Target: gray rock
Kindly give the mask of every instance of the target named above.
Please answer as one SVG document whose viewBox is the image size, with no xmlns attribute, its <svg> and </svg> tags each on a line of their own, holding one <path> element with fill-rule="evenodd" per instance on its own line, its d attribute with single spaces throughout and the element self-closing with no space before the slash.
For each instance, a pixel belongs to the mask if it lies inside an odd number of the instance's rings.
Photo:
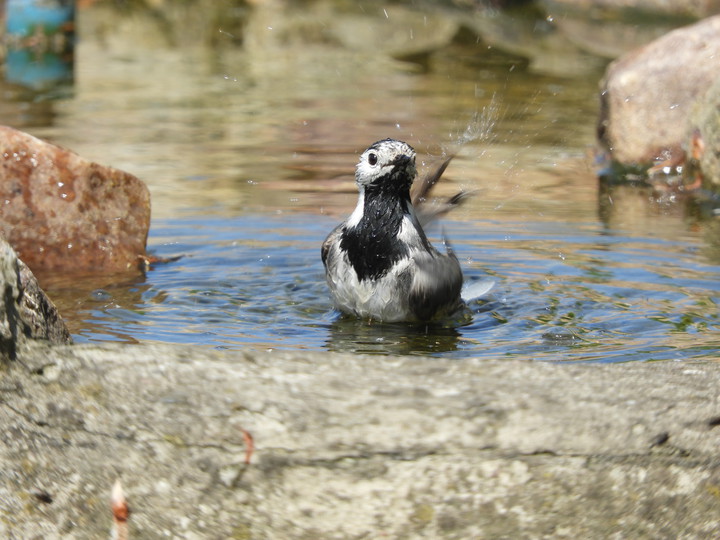
<svg viewBox="0 0 720 540">
<path fill-rule="evenodd" d="M 0 238 L 0 286 L 3 292 L 0 298 L 0 359 L 7 360 L 15 359 L 19 350 L 33 340 L 41 339 L 57 344 L 64 344 L 72 341 L 68 330 L 54 305 L 39 286 L 37 281 L 26 265 L 20 260 L 7 242 Z"/>
<path fill-rule="evenodd" d="M 720 464 L 716 458 L 720 437 L 720 366 L 716 363 L 572 364 L 306 353 L 230 353 L 198 348 L 149 345 L 144 346 L 62 347 L 33 352 L 7 369 L 2 378 L 0 472 L 0 537 L 101 538 L 110 528 L 109 490 L 121 477 L 131 509 L 130 538 L 678 538 L 710 538 L 720 533 Z M 253 436 L 256 449 L 248 466 L 243 429 Z"/>
<path fill-rule="evenodd" d="M 687 170 L 690 175 L 694 174 L 696 166 L 704 187 L 717 191 L 720 187 L 720 156 L 716 150 L 720 145 L 720 77 L 718 77 L 703 97 L 697 103 L 692 115 L 691 130 L 686 139 L 686 148 L 690 149 L 691 165 Z"/>
<path fill-rule="evenodd" d="M 672 32 L 640 49 L 630 53 L 611 63 L 601 84 L 601 107 L 598 132 L 600 142 L 616 162 L 628 165 L 648 164 L 657 159 L 680 153 L 688 131 L 690 114 L 696 100 L 706 92 L 720 71 L 720 16 L 715 16 Z"/>
</svg>

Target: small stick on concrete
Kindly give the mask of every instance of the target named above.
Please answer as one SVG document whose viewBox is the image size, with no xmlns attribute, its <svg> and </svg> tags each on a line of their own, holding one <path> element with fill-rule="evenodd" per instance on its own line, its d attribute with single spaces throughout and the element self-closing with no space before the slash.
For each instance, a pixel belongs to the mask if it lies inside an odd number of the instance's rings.
<svg viewBox="0 0 720 540">
<path fill-rule="evenodd" d="M 241 428 L 241 431 L 246 448 L 244 464 L 248 465 L 250 464 L 252 455 L 254 451 L 254 441 L 252 435 L 246 430 Z"/>
<path fill-rule="evenodd" d="M 124 495 L 120 480 L 118 478 L 113 487 L 111 497 L 111 507 L 113 514 L 113 527 L 111 533 L 111 540 L 129 540 L 128 527 L 128 522 L 130 511 Z"/>
</svg>

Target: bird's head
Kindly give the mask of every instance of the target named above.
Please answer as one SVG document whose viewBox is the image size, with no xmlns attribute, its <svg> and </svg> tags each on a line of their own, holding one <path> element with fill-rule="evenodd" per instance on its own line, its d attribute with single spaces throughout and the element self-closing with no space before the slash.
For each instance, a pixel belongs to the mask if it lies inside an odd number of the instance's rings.
<svg viewBox="0 0 720 540">
<path fill-rule="evenodd" d="M 411 146 L 404 142 L 388 138 L 374 143 L 363 152 L 356 168 L 356 183 L 362 188 L 373 188 L 383 191 L 392 191 L 409 189 L 417 173 L 415 166 L 415 151 Z"/>
</svg>

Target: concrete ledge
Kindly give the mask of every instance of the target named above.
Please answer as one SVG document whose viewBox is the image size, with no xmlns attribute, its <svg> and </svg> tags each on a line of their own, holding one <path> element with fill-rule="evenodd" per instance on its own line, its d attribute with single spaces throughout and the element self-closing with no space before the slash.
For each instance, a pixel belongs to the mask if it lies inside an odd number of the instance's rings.
<svg viewBox="0 0 720 540">
<path fill-rule="evenodd" d="M 553 364 L 515 361 L 465 361 L 409 357 L 376 357 L 307 352 L 227 352 L 198 348 L 159 345 L 35 347 L 0 371 L 0 461 L 0 536 L 7 538 L 105 538 L 110 528 L 109 495 L 114 480 L 121 478 L 131 507 L 130 538 L 673 538 L 716 537 L 720 532 L 720 364 L 714 363 Z M 256 441 L 250 465 L 246 465 L 245 429 Z"/>
</svg>

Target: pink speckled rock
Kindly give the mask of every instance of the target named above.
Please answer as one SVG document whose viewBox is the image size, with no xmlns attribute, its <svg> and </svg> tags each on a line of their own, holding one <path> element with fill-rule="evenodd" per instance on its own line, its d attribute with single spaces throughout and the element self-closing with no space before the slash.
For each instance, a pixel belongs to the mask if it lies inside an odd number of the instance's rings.
<svg viewBox="0 0 720 540">
<path fill-rule="evenodd" d="M 133 175 L 88 161 L 72 152 L 11 128 L 0 126 L 0 232 L 14 248 L 20 258 L 35 272 L 120 272 L 138 268 L 138 257 L 144 255 L 150 219 L 150 196 L 146 185 Z"/>
</svg>

